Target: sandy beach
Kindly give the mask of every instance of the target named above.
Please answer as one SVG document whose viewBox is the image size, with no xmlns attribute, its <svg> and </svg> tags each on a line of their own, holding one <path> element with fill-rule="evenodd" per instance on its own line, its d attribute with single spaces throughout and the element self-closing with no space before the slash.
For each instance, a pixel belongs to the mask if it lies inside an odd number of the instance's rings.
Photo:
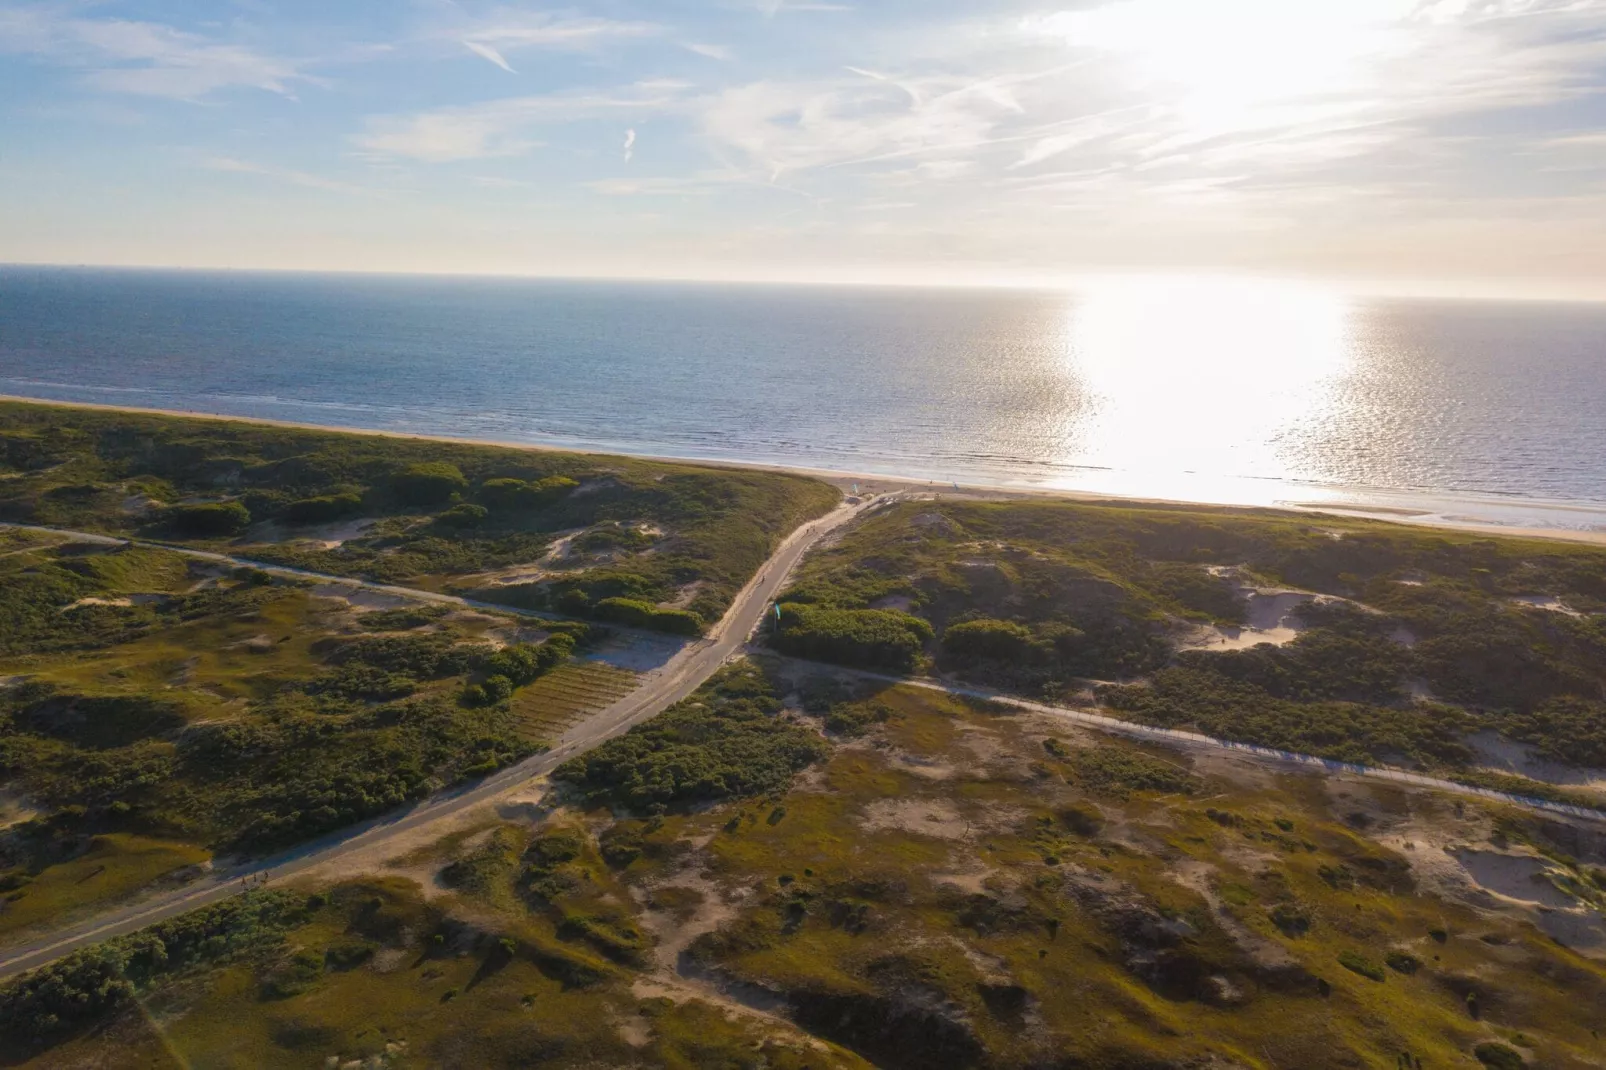
<svg viewBox="0 0 1606 1070">
<path fill-rule="evenodd" d="M 876 474 L 777 464 L 605 450 L 490 439 L 423 434 L 351 426 L 319 424 L 178 409 L 164 409 L 79 402 L 68 403 L 0 393 L 0 401 L 48 407 L 189 418 L 265 426 L 502 448 L 506 449 L 610 457 L 624 456 L 636 459 L 717 468 L 789 473 L 819 478 L 849 493 L 856 485 L 862 494 L 927 492 L 935 498 L 1002 501 L 1044 499 L 1148 505 L 1183 505 L 1201 509 L 1246 510 L 1340 516 L 1454 531 L 1606 546 L 1606 531 L 1511 526 L 1445 517 L 1428 510 L 1356 505 L 1339 502 L 1255 504 L 1116 494 L 1061 488 L 1007 486 L 967 483 L 957 484 Z"/>
</svg>

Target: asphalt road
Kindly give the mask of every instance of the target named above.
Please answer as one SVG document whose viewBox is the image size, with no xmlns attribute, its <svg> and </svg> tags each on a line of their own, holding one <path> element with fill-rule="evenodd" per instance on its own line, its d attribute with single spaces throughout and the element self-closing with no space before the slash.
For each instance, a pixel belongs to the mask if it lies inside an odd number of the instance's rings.
<svg viewBox="0 0 1606 1070">
<path fill-rule="evenodd" d="M 566 731 L 549 750 L 469 786 L 442 792 L 406 810 L 356 826 L 272 857 L 214 872 L 186 886 L 140 900 L 64 928 L 30 944 L 0 950 L 0 979 L 36 968 L 94 943 L 128 933 L 267 883 L 275 884 L 353 852 L 373 849 L 512 792 L 565 761 L 625 731 L 690 695 L 744 644 L 759 625 L 790 572 L 813 545 L 839 527 L 890 499 L 881 498 L 844 506 L 792 533 L 733 601 L 732 607 L 706 638 L 688 644 L 661 667 L 645 675 L 638 689 Z M 463 599 L 259 564 L 212 553 L 163 546 L 194 557 L 260 568 L 279 574 L 326 580 L 418 598 L 468 605 Z M 130 540 L 53 529 L 0 525 L 65 536 L 83 542 L 122 546 Z M 486 606 L 506 613 L 506 607 Z"/>
</svg>

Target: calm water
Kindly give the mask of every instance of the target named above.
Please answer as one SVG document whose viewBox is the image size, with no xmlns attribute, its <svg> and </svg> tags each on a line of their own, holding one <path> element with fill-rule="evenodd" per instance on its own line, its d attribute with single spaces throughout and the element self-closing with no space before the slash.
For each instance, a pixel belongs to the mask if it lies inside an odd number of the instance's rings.
<svg viewBox="0 0 1606 1070">
<path fill-rule="evenodd" d="M 702 458 L 725 458 L 962 482 L 1038 485 L 1235 503 L 1350 502 L 1525 524 L 1606 528 L 1606 305 L 1359 301 L 1282 285 L 1149 280 L 1067 293 L 889 290 L 0 268 L 0 392 L 46 398 L 204 411 L 315 423 Z"/>
</svg>

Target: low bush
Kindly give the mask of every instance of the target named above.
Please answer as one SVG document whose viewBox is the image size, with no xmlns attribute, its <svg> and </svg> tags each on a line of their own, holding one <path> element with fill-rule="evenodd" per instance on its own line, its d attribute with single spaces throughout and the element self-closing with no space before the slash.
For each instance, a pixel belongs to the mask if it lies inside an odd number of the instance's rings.
<svg viewBox="0 0 1606 1070">
<path fill-rule="evenodd" d="M 693 636 L 702 634 L 704 622 L 697 614 L 677 609 L 664 609 L 643 601 L 621 597 L 611 597 L 599 601 L 591 609 L 591 614 L 599 619 L 631 627 L 661 631 L 676 635 Z"/>
<path fill-rule="evenodd" d="M 252 516 L 247 507 L 237 501 L 174 506 L 164 511 L 162 517 L 166 525 L 178 534 L 196 537 L 222 537 L 238 534 L 251 524 Z"/>
<path fill-rule="evenodd" d="M 0 1032 L 20 1041 L 39 1042 L 99 1020 L 164 977 L 198 964 L 221 962 L 279 944 L 286 932 L 303 918 L 303 897 L 289 891 L 260 891 L 243 895 L 71 954 L 57 962 L 0 984 Z"/>
<path fill-rule="evenodd" d="M 826 744 L 812 729 L 779 716 L 782 704 L 760 672 L 750 664 L 740 663 L 722 671 L 686 701 L 587 754 L 563 763 L 553 776 L 574 785 L 593 798 L 639 810 L 784 791 L 794 774 L 826 754 Z"/>
<path fill-rule="evenodd" d="M 895 610 L 840 610 L 795 603 L 781 605 L 778 630 L 772 635 L 771 644 L 782 653 L 809 659 L 893 672 L 912 673 L 920 664 L 925 643 L 934 638 L 933 628 L 923 619 Z"/>
<path fill-rule="evenodd" d="M 468 483 L 461 470 L 455 464 L 439 461 L 414 463 L 392 477 L 392 489 L 402 503 L 413 506 L 431 506 L 443 504 L 467 489 Z"/>
<path fill-rule="evenodd" d="M 351 493 L 317 496 L 294 501 L 285 508 L 283 516 L 286 521 L 295 524 L 310 524 L 331 522 L 355 514 L 363 505 L 361 495 Z"/>
</svg>

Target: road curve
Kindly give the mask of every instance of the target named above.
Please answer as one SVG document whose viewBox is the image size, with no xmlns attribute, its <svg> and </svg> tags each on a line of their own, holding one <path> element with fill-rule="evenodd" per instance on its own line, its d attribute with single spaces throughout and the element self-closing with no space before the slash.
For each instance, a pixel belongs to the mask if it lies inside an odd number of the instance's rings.
<svg viewBox="0 0 1606 1070">
<path fill-rule="evenodd" d="M 0 979 L 38 968 L 85 946 L 128 933 L 237 894 L 245 888 L 279 882 L 353 852 L 369 850 L 517 790 L 532 779 L 547 774 L 560 763 L 622 733 L 691 694 L 733 654 L 741 650 L 762 619 L 793 568 L 821 538 L 892 498 L 845 504 L 792 532 L 735 598 L 730 609 L 706 638 L 688 644 L 664 665 L 646 675 L 636 690 L 568 730 L 550 750 L 468 786 L 439 793 L 407 810 L 366 822 L 275 856 L 213 873 L 179 889 L 143 899 L 69 927 L 29 944 L 0 950 Z M 181 551 L 189 555 L 267 569 L 272 572 L 326 580 L 464 604 L 463 599 L 268 566 L 201 551 Z M 0 524 L 109 545 L 122 545 L 130 540 L 52 529 Z"/>
</svg>

